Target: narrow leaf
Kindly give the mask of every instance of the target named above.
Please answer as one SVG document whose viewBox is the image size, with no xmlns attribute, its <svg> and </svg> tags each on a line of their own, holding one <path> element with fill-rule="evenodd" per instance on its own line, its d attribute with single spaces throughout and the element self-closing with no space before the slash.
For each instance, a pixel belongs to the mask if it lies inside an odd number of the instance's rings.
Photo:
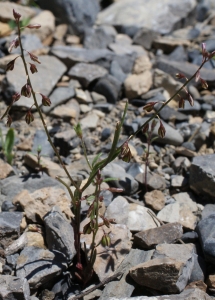
<svg viewBox="0 0 215 300">
<path fill-rule="evenodd" d="M 97 154 L 95 158 L 93 159 L 92 163 L 92 167 L 96 164 L 99 158 L 101 157 L 102 153 L 98 153 L 100 154 Z"/>
</svg>

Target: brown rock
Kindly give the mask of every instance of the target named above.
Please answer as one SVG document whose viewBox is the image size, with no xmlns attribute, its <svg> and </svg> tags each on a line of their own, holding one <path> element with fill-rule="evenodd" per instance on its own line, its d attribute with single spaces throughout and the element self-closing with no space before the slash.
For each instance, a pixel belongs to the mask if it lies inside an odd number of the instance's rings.
<svg viewBox="0 0 215 300">
<path fill-rule="evenodd" d="M 30 29 L 26 28 L 24 31 L 24 33 L 33 34 L 35 34 L 43 41 L 55 32 L 55 18 L 53 14 L 49 11 L 47 10 L 45 10 L 43 11 L 33 18 L 31 19 L 30 23 L 33 24 L 39 24 L 42 26 L 38 29 Z"/>
<path fill-rule="evenodd" d="M 7 163 L 1 159 L 0 160 L 0 179 L 2 179 L 6 178 L 15 174 L 13 169 L 12 166 Z"/>
<path fill-rule="evenodd" d="M 59 41 L 63 41 L 64 37 L 65 36 L 68 29 L 68 25 L 66 24 L 61 24 L 57 26 L 56 27 L 54 35 L 54 38 Z"/>
<path fill-rule="evenodd" d="M 178 239 L 180 239 L 183 233 L 182 226 L 180 223 L 170 223 L 172 224 L 167 224 L 163 225 L 160 227 L 154 228 L 139 232 L 134 235 L 134 242 L 139 246 L 144 249 L 151 249 L 155 247 L 156 245 L 165 243 L 169 244 L 173 243 Z"/>
<path fill-rule="evenodd" d="M 135 63 L 133 69 L 133 73 L 136 74 L 140 74 L 146 71 L 147 70 L 151 70 L 152 66 L 152 65 L 147 55 L 141 55 L 143 56 L 139 56 L 135 61 Z"/>
<path fill-rule="evenodd" d="M 30 220 L 34 223 L 41 223 L 45 214 L 49 212 L 53 206 L 58 205 L 63 213 L 64 213 L 69 220 L 73 216 L 70 207 L 70 200 L 66 195 L 65 191 L 59 188 L 49 187 L 47 188 L 40 189 L 30 194 L 27 190 L 24 190 L 16 196 L 13 200 L 13 204 L 19 204 L 25 212 L 26 218 Z"/>
<path fill-rule="evenodd" d="M 185 289 L 197 288 L 205 292 L 206 292 L 207 288 L 207 286 L 203 281 L 199 280 L 200 281 L 195 281 L 190 283 L 190 284 L 187 285 Z"/>
<path fill-rule="evenodd" d="M 6 36 L 10 34 L 12 30 L 8 24 L 0 22 L 0 37 L 2 37 Z"/>
<path fill-rule="evenodd" d="M 1 1 L 0 4 L 0 20 L 4 22 L 7 22 L 11 20 L 14 20 L 13 13 L 13 9 L 22 15 L 22 20 L 25 19 L 31 18 L 36 15 L 36 11 L 26 6 L 16 4 L 16 3 L 11 4 L 11 2 L 9 1 Z"/>
<path fill-rule="evenodd" d="M 165 206 L 165 199 L 164 195 L 161 191 L 157 190 L 152 190 L 154 191 L 148 192 L 144 195 L 144 199 L 147 205 L 154 210 L 159 211 Z"/>
<path fill-rule="evenodd" d="M 141 96 L 143 94 L 147 92 L 148 92 L 152 85 L 152 75 L 150 71 L 148 70 L 144 72 L 139 74 L 132 74 L 127 77 L 124 83 L 125 87 L 126 97 L 130 99 Z"/>
<path fill-rule="evenodd" d="M 27 242 L 26 246 L 33 246 L 41 248 L 46 249 L 44 238 L 41 233 L 29 231 L 27 233 L 26 231 Z"/>
<path fill-rule="evenodd" d="M 136 266 L 130 269 L 130 274 L 133 280 L 139 284 L 139 285 L 144 286 L 164 292 L 176 293 L 180 292 L 177 287 L 177 283 L 178 279 L 183 267 L 183 263 L 170 258 L 157 258 Z M 166 274 L 166 276 L 163 275 Z"/>
<path fill-rule="evenodd" d="M 110 247 L 104 247 L 100 244 L 97 248 L 97 253 L 96 260 L 94 265 L 94 269 L 101 282 L 105 278 L 110 276 L 114 274 L 118 267 L 124 259 L 128 254 L 131 248 L 131 234 L 126 225 L 118 224 L 111 224 L 110 229 L 105 226 L 99 227 L 96 237 L 95 242 L 97 245 L 101 241 L 102 235 L 103 237 L 104 233 L 108 233 L 111 239 L 111 243 Z M 89 249 L 92 239 L 92 233 L 87 235 L 82 235 L 81 238 L 82 248 L 86 242 L 86 248 Z"/>
<path fill-rule="evenodd" d="M 207 278 L 206 283 L 209 288 L 213 288 L 214 290 L 215 286 L 215 274 L 211 274 L 210 276 L 209 274 L 208 280 Z"/>
</svg>

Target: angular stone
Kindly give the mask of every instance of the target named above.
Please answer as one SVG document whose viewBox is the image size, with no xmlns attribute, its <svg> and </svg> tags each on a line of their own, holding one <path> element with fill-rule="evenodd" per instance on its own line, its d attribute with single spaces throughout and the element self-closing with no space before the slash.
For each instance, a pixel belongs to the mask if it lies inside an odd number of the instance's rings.
<svg viewBox="0 0 215 300">
<path fill-rule="evenodd" d="M 73 79 L 77 79 L 81 84 L 86 89 L 91 82 L 104 76 L 107 74 L 107 70 L 106 69 L 95 64 L 77 63 L 76 65 L 69 70 L 68 75 L 72 77 Z"/>
<path fill-rule="evenodd" d="M 72 84 L 67 87 L 59 87 L 54 90 L 51 94 L 49 98 L 50 98 L 51 102 L 51 106 L 42 106 L 42 111 L 46 113 L 48 113 L 57 106 L 62 104 L 66 102 L 66 101 L 71 99 L 75 96 L 75 92 Z"/>
<path fill-rule="evenodd" d="M 98 14 L 97 23 L 100 24 L 107 24 L 111 25 L 116 26 L 121 29 L 121 31 L 134 35 L 138 29 L 142 28 L 146 28 L 158 32 L 162 34 L 166 34 L 170 32 L 183 21 L 189 22 L 187 16 L 188 18 L 189 13 L 194 12 L 196 2 L 192 0 L 184 0 L 180 3 L 175 3 L 173 7 L 171 0 L 166 0 L 160 4 L 155 0 L 148 1 L 146 0 L 126 0 L 122 1 L 119 1 L 111 5 L 107 8 Z"/>
<path fill-rule="evenodd" d="M 146 230 L 148 229 L 157 227 L 157 225 L 154 221 L 152 217 L 148 214 L 148 209 L 140 205 L 134 203 L 130 204 L 129 204 L 127 200 L 121 196 L 117 196 L 111 203 L 108 207 L 106 211 L 105 216 L 108 218 L 114 218 L 118 224 L 124 224 L 130 229 L 128 230 L 135 231 Z"/>
<path fill-rule="evenodd" d="M 148 92 L 152 85 L 152 75 L 150 71 L 148 70 L 145 71 L 145 72 L 138 74 L 132 74 L 127 77 L 124 83 L 125 87 L 126 96 L 128 99 L 132 99 L 138 97 L 147 92 Z"/>
<path fill-rule="evenodd" d="M 156 67 L 169 74 L 183 73 L 186 77 L 190 78 L 196 71 L 198 69 L 198 65 L 197 65 L 187 62 L 181 63 L 183 62 L 174 61 L 163 58 L 159 58 L 156 63 Z M 215 78 L 215 76 L 213 70 L 210 70 L 203 67 L 201 70 L 201 75 L 207 83 L 210 86 L 214 86 Z M 193 85 L 197 85 L 194 79 L 193 81 L 191 81 Z"/>
<path fill-rule="evenodd" d="M 11 7 L 11 2 L 9 1 L 3 1 L 5 2 L 0 2 L 0 21 L 7 22 L 11 20 L 14 20 L 12 9 L 14 9 L 14 10 L 22 15 L 22 19 L 26 19 L 31 18 L 36 14 L 35 10 L 29 7 L 21 5 L 15 4 L 17 3 L 13 3 L 13 7 Z"/>
<path fill-rule="evenodd" d="M 25 28 L 24 32 L 28 34 L 34 34 L 36 35 L 41 39 L 39 40 L 43 41 L 47 38 L 54 33 L 55 29 L 55 18 L 51 11 L 46 10 L 39 13 L 38 15 L 31 19 L 31 24 L 40 24 L 41 26 L 40 28 L 36 29 Z"/>
<path fill-rule="evenodd" d="M 146 296 L 130 297 L 119 298 L 113 297 L 115 298 L 111 298 L 108 300 L 198 300 L 202 299 L 207 300 L 211 300 L 211 297 L 206 293 L 198 288 L 188 288 L 190 289 L 185 289 L 182 293 L 175 295 L 154 296 L 150 297 Z"/>
<path fill-rule="evenodd" d="M 35 247 L 25 247 L 21 252 L 17 262 L 16 272 L 18 277 L 27 278 L 29 283 L 30 287 L 34 289 L 40 287 L 40 286 L 53 280 L 62 273 L 66 269 L 66 265 L 64 256 L 58 252 L 51 252 L 47 250 Z"/>
<path fill-rule="evenodd" d="M 104 178 L 113 177 L 118 179 L 119 180 L 114 180 L 109 182 L 110 186 L 113 186 L 119 188 L 123 188 L 123 193 L 130 195 L 134 193 L 138 190 L 138 182 L 129 174 L 125 172 L 124 168 L 115 163 L 109 163 L 102 171 L 102 176 L 104 176 Z"/>
<path fill-rule="evenodd" d="M 156 247 L 156 250 L 153 255 L 153 259 L 145 263 L 136 266 L 130 269 L 130 275 L 138 284 L 152 288 L 163 292 L 176 293 L 183 291 L 186 285 L 193 268 L 193 257 L 194 245 L 189 244 L 183 245 L 177 245 L 161 244 Z"/>
<path fill-rule="evenodd" d="M 215 240 L 214 236 L 215 228 L 215 213 L 213 213 L 199 222 L 197 226 L 196 230 L 198 234 L 199 238 L 202 248 L 206 261 L 207 260 L 215 264 Z"/>
<path fill-rule="evenodd" d="M 75 119 L 76 121 L 79 117 L 80 112 L 80 108 L 78 102 L 74 99 L 72 99 L 65 104 L 59 105 L 52 110 L 50 114 L 55 117 L 57 117 L 65 119 L 73 120 Z"/>
<path fill-rule="evenodd" d="M 214 172 L 215 168 L 214 157 L 215 159 L 215 154 L 209 154 L 211 155 L 198 156 L 193 159 L 190 169 L 190 177 L 189 175 L 190 185 L 191 189 L 195 191 L 197 194 L 201 194 L 209 196 L 213 198 L 214 197 L 215 189 L 215 174 Z"/>
<path fill-rule="evenodd" d="M 174 242 L 182 237 L 183 233 L 182 225 L 179 223 L 168 223 L 170 224 L 165 224 L 160 227 L 150 229 L 139 232 L 134 235 L 134 243 L 138 245 L 142 249 L 151 249 L 155 247 L 156 245 L 165 243 L 169 244 L 174 243 Z"/>
<path fill-rule="evenodd" d="M 60 207 L 54 206 L 50 212 L 44 217 L 44 221 L 46 232 L 46 240 L 48 247 L 49 250 L 56 250 L 64 254 L 69 263 L 70 262 L 71 262 L 76 253 L 75 247 L 74 244 L 74 232 L 73 228 L 59 208 Z"/>
<path fill-rule="evenodd" d="M 84 129 L 86 128 L 91 129 L 96 129 L 98 125 L 99 118 L 98 115 L 92 112 L 90 112 L 87 116 L 80 120 L 81 128 Z"/>
<path fill-rule="evenodd" d="M 150 189 L 159 190 L 163 190 L 167 187 L 166 186 L 165 178 L 161 176 L 160 175 L 150 171 L 148 171 L 147 174 L 147 185 Z M 140 173 L 134 177 L 140 183 L 145 185 L 145 177 L 144 173 Z"/>
<path fill-rule="evenodd" d="M 26 278 L 20 278 L 15 276 L 7 275 L 0 275 L 0 298 L 3 299 L 8 299 L 30 300 L 30 290 L 28 282 Z"/>
<path fill-rule="evenodd" d="M 143 56 L 139 56 L 135 61 L 135 63 L 133 69 L 133 73 L 136 74 L 140 74 L 146 71 L 147 70 L 151 70 L 152 66 L 152 64 L 149 59 L 147 55 L 141 55 Z"/>
<path fill-rule="evenodd" d="M 152 190 L 154 191 L 148 192 L 144 195 L 144 199 L 146 204 L 147 205 L 154 210 L 159 211 L 165 206 L 165 199 L 164 195 L 161 191 L 157 190 Z"/>
<path fill-rule="evenodd" d="M 132 293 L 135 287 L 134 286 L 127 278 L 128 277 L 129 269 L 134 266 L 141 263 L 148 261 L 151 257 L 153 253 L 153 250 L 149 251 L 145 251 L 137 249 L 131 249 L 130 253 L 127 256 L 116 271 L 116 273 L 121 272 L 123 272 L 123 276 L 117 281 L 113 281 L 107 284 L 104 289 L 101 296 L 100 296 L 99 300 L 104 300 L 108 299 L 112 297 L 126 297 L 131 296 Z"/>
<path fill-rule="evenodd" d="M 111 245 L 105 248 L 100 244 L 97 248 L 97 253 L 96 260 L 94 266 L 94 270 L 97 275 L 101 281 L 106 278 L 114 274 L 121 263 L 131 250 L 131 234 L 129 230 L 126 225 L 120 224 L 111 224 L 110 229 L 105 226 L 99 227 L 95 240 L 95 243 L 98 244 L 101 240 L 102 236 L 106 233 L 110 235 L 111 241 Z M 82 247 L 84 242 L 86 243 L 86 248 L 89 249 L 91 244 L 92 238 L 92 234 L 88 234 L 86 235 L 81 235 L 81 239 Z"/>
<path fill-rule="evenodd" d="M 25 212 L 27 219 L 31 220 L 32 222 L 37 223 L 35 222 L 41 223 L 45 214 L 49 212 L 53 206 L 58 205 L 63 212 L 64 212 L 68 219 L 71 219 L 72 213 L 70 207 L 70 201 L 66 194 L 64 190 L 58 188 L 51 187 L 47 188 L 40 189 L 30 194 L 27 190 L 24 190 L 14 198 L 13 203 L 15 204 L 19 204 Z"/>
<path fill-rule="evenodd" d="M 47 96 L 49 95 L 53 88 L 66 70 L 66 66 L 55 57 L 45 55 L 38 58 L 42 62 L 38 67 L 39 76 L 32 76 L 31 81 L 33 86 L 35 90 Z M 17 59 L 15 65 L 13 72 L 8 72 L 7 75 L 8 86 L 12 87 L 13 91 L 11 91 L 11 96 L 15 92 L 20 91 L 22 87 L 26 84 L 26 78 L 25 73 L 21 59 Z M 16 106 L 23 106 L 29 108 L 32 106 L 33 100 L 32 96 L 27 102 L 24 96 L 20 98 L 21 99 L 13 104 Z M 41 97 L 37 96 L 40 105 Z"/>
<path fill-rule="evenodd" d="M 0 179 L 3 179 L 10 176 L 15 175 L 15 173 L 11 165 L 10 165 L 1 159 L 0 160 L 0 168 L 1 172 L 0 175 Z"/>
<path fill-rule="evenodd" d="M 5 248 L 10 244 L 16 239 L 19 237 L 20 233 L 20 227 L 23 215 L 23 213 L 21 212 L 1 212 L 0 215 L 0 245 Z"/>
</svg>

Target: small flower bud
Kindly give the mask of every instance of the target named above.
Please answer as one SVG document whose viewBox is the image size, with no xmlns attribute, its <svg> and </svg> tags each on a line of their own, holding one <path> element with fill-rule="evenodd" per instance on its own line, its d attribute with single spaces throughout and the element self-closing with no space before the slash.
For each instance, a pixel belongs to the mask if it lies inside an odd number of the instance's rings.
<svg viewBox="0 0 215 300">
<path fill-rule="evenodd" d="M 180 98 L 179 103 L 179 108 L 184 108 L 185 102 L 186 101 L 182 98 Z"/>
<path fill-rule="evenodd" d="M 195 105 L 194 104 L 194 101 L 190 93 L 188 93 L 188 100 L 191 106 Z"/>
<path fill-rule="evenodd" d="M 91 223 L 91 222 L 87 223 L 83 228 L 83 233 L 86 234 L 90 234 L 92 232 Z"/>
<path fill-rule="evenodd" d="M 143 105 L 143 110 L 146 110 L 147 112 L 151 112 L 153 109 L 156 103 L 157 105 L 157 102 L 156 102 L 151 102 L 149 103 L 144 106 Z"/>
<path fill-rule="evenodd" d="M 178 79 L 182 79 L 185 78 L 185 75 L 181 73 L 176 73 L 175 77 Z"/>
<path fill-rule="evenodd" d="M 19 100 L 21 96 L 19 92 L 16 92 L 12 97 L 14 101 L 15 102 Z"/>
<path fill-rule="evenodd" d="M 39 24 L 30 24 L 25 27 L 27 28 L 34 29 L 38 29 L 42 26 Z"/>
<path fill-rule="evenodd" d="M 12 71 L 14 68 L 15 63 L 15 59 L 14 59 L 7 64 L 6 71 L 10 71 L 8 70 Z"/>
<path fill-rule="evenodd" d="M 20 17 L 21 19 L 21 14 L 17 13 L 13 8 L 13 15 L 15 20 L 18 21 L 19 21 Z"/>
<path fill-rule="evenodd" d="M 75 127 L 74 125 L 74 129 L 75 131 L 77 136 L 81 139 L 82 139 L 82 131 L 80 123 L 78 123 Z"/>
<path fill-rule="evenodd" d="M 46 96 L 40 93 L 40 94 L 42 97 L 42 105 L 45 106 L 50 106 L 51 104 L 51 103 L 50 99 Z"/>
<path fill-rule="evenodd" d="M 149 127 L 149 123 L 148 123 L 143 127 L 142 132 L 144 134 L 148 133 Z"/>
<path fill-rule="evenodd" d="M 22 87 L 21 91 L 21 95 L 22 95 L 29 98 L 31 97 L 31 88 L 29 84 L 27 83 Z"/>
<path fill-rule="evenodd" d="M 120 193 L 124 191 L 125 190 L 121 188 L 109 187 L 108 190 L 114 193 Z"/>
<path fill-rule="evenodd" d="M 10 127 L 12 123 L 12 119 L 10 115 L 7 115 L 7 119 L 6 126 L 9 127 Z"/>
<path fill-rule="evenodd" d="M 109 235 L 108 234 L 104 234 L 101 240 L 101 245 L 104 247 L 109 247 L 111 244 L 111 239 Z"/>
<path fill-rule="evenodd" d="M 151 130 L 153 131 L 157 124 L 157 120 L 153 119 L 151 126 Z"/>
<path fill-rule="evenodd" d="M 208 87 L 208 85 L 206 81 L 201 78 L 200 79 L 200 83 L 201 81 L 202 88 L 207 89 Z"/>
<path fill-rule="evenodd" d="M 28 53 L 29 55 L 31 60 L 36 62 L 40 64 L 42 62 L 39 61 L 37 56 L 29 52 Z"/>
<path fill-rule="evenodd" d="M 106 227 L 110 228 L 110 223 L 108 219 L 104 217 L 102 218 L 104 223 L 104 224 Z"/>
<path fill-rule="evenodd" d="M 165 136 L 166 131 L 164 126 L 163 125 L 163 124 L 160 120 L 160 126 L 158 130 L 158 135 L 162 138 L 166 137 Z"/>
<path fill-rule="evenodd" d="M 18 35 L 11 43 L 8 49 L 8 51 L 10 54 L 13 48 L 17 48 L 19 45 L 19 40 Z"/>
<path fill-rule="evenodd" d="M 132 156 L 131 153 L 130 149 L 128 145 L 128 142 L 126 142 L 122 145 L 121 150 L 121 152 L 119 158 L 126 162 L 130 162 Z"/>
<path fill-rule="evenodd" d="M 35 73 L 38 72 L 36 65 L 34 64 L 29 63 L 30 65 L 30 70 L 33 75 Z"/>
<path fill-rule="evenodd" d="M 28 125 L 32 122 L 34 121 L 34 117 L 30 110 L 29 110 L 26 115 L 25 118 L 25 120 Z"/>
</svg>

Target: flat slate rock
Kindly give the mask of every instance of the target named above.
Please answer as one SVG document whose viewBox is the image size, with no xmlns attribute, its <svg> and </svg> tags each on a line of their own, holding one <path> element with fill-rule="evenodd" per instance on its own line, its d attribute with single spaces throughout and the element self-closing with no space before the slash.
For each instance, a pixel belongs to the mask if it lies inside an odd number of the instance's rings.
<svg viewBox="0 0 215 300">
<path fill-rule="evenodd" d="M 30 290 L 28 282 L 26 278 L 20 278 L 15 276 L 7 275 L 0 275 L 0 298 L 3 299 L 14 300 L 12 299 L 26 300 L 30 300 Z"/>
<path fill-rule="evenodd" d="M 76 65 L 69 70 L 68 75 L 72 77 L 73 79 L 77 79 L 82 85 L 85 89 L 93 80 L 98 79 L 106 75 L 107 74 L 107 70 L 106 69 L 95 64 L 77 63 Z"/>
<path fill-rule="evenodd" d="M 173 4 L 171 0 L 164 0 L 158 4 L 157 0 L 126 0 L 122 1 L 118 1 L 102 11 L 98 15 L 97 24 L 107 24 L 115 26 L 127 33 L 131 32 L 133 36 L 139 28 L 146 28 L 162 34 L 166 34 L 172 31 L 182 20 L 186 20 L 188 22 L 187 18 L 190 13 L 194 12 L 196 5 L 196 1 L 192 0 L 184 0 Z"/>
<path fill-rule="evenodd" d="M 207 155 L 194 157 L 190 168 L 190 175 L 189 180 L 191 189 L 195 191 L 198 194 L 202 194 L 214 198 L 215 190 L 215 154 L 209 154 L 211 155 Z"/>
<path fill-rule="evenodd" d="M 44 55 L 44 56 L 39 57 L 41 64 L 37 66 L 39 75 L 31 76 L 31 81 L 35 91 L 37 91 L 45 95 L 45 96 L 49 96 L 52 90 L 55 86 L 66 70 L 66 66 L 59 60 L 56 57 Z M 16 60 L 14 70 L 7 73 L 7 84 L 11 91 L 11 96 L 16 92 L 20 92 L 22 87 L 26 84 L 26 77 L 22 61 L 20 58 Z M 31 108 L 33 102 L 33 98 L 27 98 L 22 96 L 19 100 L 12 105 L 14 106 Z M 41 102 L 41 97 L 40 94 L 37 98 L 40 106 Z"/>
<path fill-rule="evenodd" d="M 64 271 L 66 270 L 66 264 L 64 256 L 58 252 L 54 252 L 36 247 L 30 246 L 32 247 L 25 247 L 21 252 L 19 257 L 17 261 L 16 272 L 17 276 L 23 278 L 27 278 L 29 284 L 31 288 L 37 288 L 42 285 L 49 282 L 54 279 Z"/>
</svg>

